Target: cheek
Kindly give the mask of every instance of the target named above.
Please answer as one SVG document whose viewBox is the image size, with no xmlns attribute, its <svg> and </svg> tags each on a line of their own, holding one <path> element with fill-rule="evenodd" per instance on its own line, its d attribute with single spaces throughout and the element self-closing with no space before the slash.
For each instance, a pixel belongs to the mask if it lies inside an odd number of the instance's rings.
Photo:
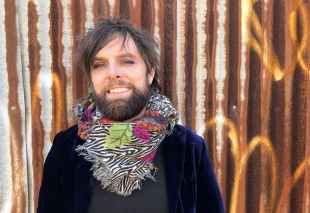
<svg viewBox="0 0 310 213">
<path fill-rule="evenodd" d="M 135 69 L 135 71 L 129 73 L 128 77 L 131 78 L 134 83 L 135 84 L 140 86 L 138 87 L 144 87 L 149 85 L 150 83 L 148 82 L 152 82 L 153 76 L 153 75 L 148 72 L 146 66 L 142 65 Z"/>
<path fill-rule="evenodd" d="M 91 80 L 92 86 L 95 91 L 96 92 L 100 92 L 104 87 L 104 78 L 102 76 L 92 75 L 91 76 Z"/>
<path fill-rule="evenodd" d="M 136 87 L 140 89 L 145 89 L 145 86 L 146 88 L 149 84 L 148 80 L 148 76 L 144 73 L 140 73 L 139 75 L 133 76 L 134 77 L 130 79 L 132 79 L 131 82 Z"/>
</svg>

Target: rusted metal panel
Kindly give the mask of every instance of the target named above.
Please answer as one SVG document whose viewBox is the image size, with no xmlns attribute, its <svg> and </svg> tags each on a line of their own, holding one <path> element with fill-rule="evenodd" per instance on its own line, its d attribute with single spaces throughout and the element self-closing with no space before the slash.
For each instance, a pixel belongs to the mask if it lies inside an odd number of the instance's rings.
<svg viewBox="0 0 310 213">
<path fill-rule="evenodd" d="M 310 147 L 309 143 L 310 135 L 310 65 L 309 61 L 310 49 L 309 23 L 310 11 L 309 2 L 300 0 L 288 1 L 261 0 L 257 1 L 243 0 L 234 1 L 222 0 L 168 0 L 95 0 L 91 1 L 81 0 L 45 1 L 41 0 L 13 1 L 1 1 L 0 18 L 0 129 L 2 133 L 0 137 L 0 213 L 35 212 L 36 208 L 44 160 L 51 146 L 53 138 L 57 132 L 74 124 L 76 120 L 72 114 L 72 107 L 79 98 L 87 94 L 88 90 L 87 76 L 74 66 L 74 56 L 78 40 L 89 28 L 93 27 L 95 20 L 102 16 L 120 16 L 131 20 L 136 26 L 144 28 L 154 34 L 160 44 L 161 64 L 161 85 L 164 93 L 171 98 L 180 113 L 181 123 L 192 128 L 206 139 L 224 197 L 228 213 L 261 212 L 309 213 L 310 194 L 309 179 Z"/>
</svg>

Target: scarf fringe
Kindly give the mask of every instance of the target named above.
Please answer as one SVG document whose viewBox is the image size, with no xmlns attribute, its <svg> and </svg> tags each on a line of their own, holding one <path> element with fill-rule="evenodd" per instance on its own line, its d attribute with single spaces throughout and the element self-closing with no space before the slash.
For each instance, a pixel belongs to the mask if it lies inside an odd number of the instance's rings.
<svg viewBox="0 0 310 213">
<path fill-rule="evenodd" d="M 141 190 L 142 181 L 143 181 L 147 178 L 151 179 L 152 181 L 156 182 L 155 176 L 157 171 L 156 167 L 154 167 L 152 163 L 148 163 L 139 170 L 139 175 L 132 177 L 128 174 L 113 180 L 113 173 L 106 164 L 107 163 L 102 162 L 102 159 L 90 153 L 88 149 L 82 146 L 76 147 L 76 150 L 80 156 L 83 156 L 85 160 L 93 163 L 91 169 L 92 173 L 96 180 L 100 182 L 102 188 L 111 192 L 114 192 L 120 195 L 125 196 L 130 196 L 134 190 Z"/>
</svg>

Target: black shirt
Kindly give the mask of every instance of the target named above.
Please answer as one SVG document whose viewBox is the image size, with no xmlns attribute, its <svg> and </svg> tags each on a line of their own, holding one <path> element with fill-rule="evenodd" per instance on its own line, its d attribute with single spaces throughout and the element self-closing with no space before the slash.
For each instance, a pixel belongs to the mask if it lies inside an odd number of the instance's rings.
<svg viewBox="0 0 310 213">
<path fill-rule="evenodd" d="M 134 190 L 130 196 L 122 196 L 112 192 L 107 191 L 102 189 L 98 181 L 92 178 L 92 183 L 94 187 L 92 195 L 89 209 L 88 213 L 168 213 L 168 208 L 167 195 L 165 175 L 162 151 L 160 149 L 153 164 L 159 168 L 159 169 L 155 177 L 156 182 L 148 178 L 142 182 L 141 190 Z"/>
</svg>

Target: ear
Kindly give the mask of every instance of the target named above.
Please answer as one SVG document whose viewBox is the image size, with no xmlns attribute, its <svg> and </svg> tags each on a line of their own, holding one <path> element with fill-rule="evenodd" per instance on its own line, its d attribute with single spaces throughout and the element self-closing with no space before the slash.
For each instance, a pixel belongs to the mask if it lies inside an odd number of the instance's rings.
<svg viewBox="0 0 310 213">
<path fill-rule="evenodd" d="M 152 70 L 148 71 L 147 76 L 149 85 L 151 85 L 153 81 L 155 74 L 155 70 L 154 69 L 150 69 Z"/>
</svg>

